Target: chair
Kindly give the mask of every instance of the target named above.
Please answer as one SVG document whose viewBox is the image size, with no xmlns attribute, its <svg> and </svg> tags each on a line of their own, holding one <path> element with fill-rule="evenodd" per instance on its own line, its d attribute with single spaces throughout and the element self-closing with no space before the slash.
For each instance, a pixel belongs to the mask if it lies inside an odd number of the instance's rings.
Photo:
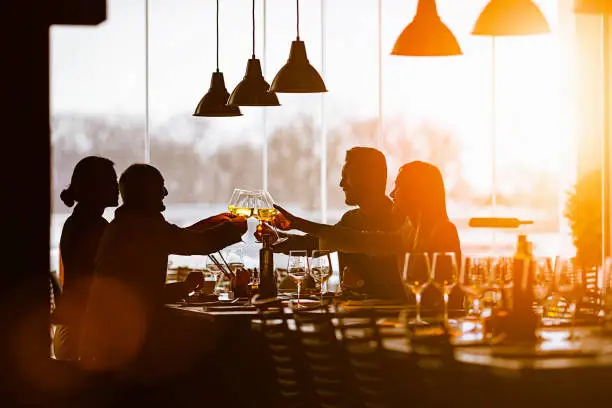
<svg viewBox="0 0 612 408">
<path fill-rule="evenodd" d="M 284 312 L 281 302 L 253 302 L 259 308 L 259 328 L 263 336 L 268 349 L 274 370 L 280 399 L 279 406 L 285 408 L 309 408 L 313 406 L 313 394 L 309 384 L 309 378 L 303 354 L 295 331 L 290 329 L 291 314 Z"/>
<path fill-rule="evenodd" d="M 351 373 L 351 369 L 343 349 L 342 344 L 338 339 L 336 330 L 332 321 L 334 314 L 325 306 L 313 309 L 294 311 L 294 316 L 297 332 L 307 361 L 315 396 L 319 406 L 325 408 L 351 408 L 363 406 L 354 391 L 355 380 Z"/>
<path fill-rule="evenodd" d="M 368 408 L 383 408 L 406 405 L 400 402 L 407 399 L 401 397 L 401 391 L 410 388 L 410 373 L 407 355 L 402 358 L 395 358 L 384 347 L 386 340 L 394 339 L 406 341 L 405 329 L 392 326 L 379 326 L 379 319 L 385 316 L 373 309 L 367 310 L 338 314 L 336 326 L 340 331 L 342 344 L 349 361 L 355 380 L 356 388 L 363 405 Z M 414 393 L 410 396 L 414 398 Z"/>
</svg>

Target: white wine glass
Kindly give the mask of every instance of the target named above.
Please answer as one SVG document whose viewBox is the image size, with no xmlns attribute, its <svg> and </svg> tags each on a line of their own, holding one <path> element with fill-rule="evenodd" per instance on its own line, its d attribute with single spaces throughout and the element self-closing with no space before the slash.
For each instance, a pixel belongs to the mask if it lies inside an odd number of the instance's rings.
<svg viewBox="0 0 612 408">
<path fill-rule="evenodd" d="M 287 272 L 292 279 L 296 281 L 297 287 L 297 307 L 299 310 L 300 306 L 301 288 L 303 280 L 309 275 L 309 271 L 307 251 L 303 250 L 298 251 L 290 251 L 289 256 Z"/>
<path fill-rule="evenodd" d="M 444 324 L 449 325 L 448 310 L 449 298 L 450 294 L 457 284 L 458 284 L 459 274 L 456 256 L 455 252 L 437 252 L 433 254 L 432 271 L 432 283 L 443 293 L 444 309 Z"/>
<path fill-rule="evenodd" d="M 289 239 L 285 237 L 280 237 L 278 231 L 274 225 L 274 221 L 279 212 L 274 207 L 274 201 L 270 193 L 264 190 L 259 190 L 255 192 L 257 203 L 254 213 L 254 217 L 260 221 L 260 227 L 263 232 L 263 222 L 271 226 L 275 236 L 275 241 L 271 244 L 279 244 Z"/>
<path fill-rule="evenodd" d="M 432 278 L 430 261 L 428 253 L 405 253 L 402 278 L 406 288 L 408 290 L 416 297 L 416 318 L 408 322 L 409 325 L 427 325 L 428 323 L 421 319 L 421 299 L 423 290 L 428 286 Z"/>
<path fill-rule="evenodd" d="M 323 295 L 327 290 L 327 281 L 332 276 L 333 272 L 331 265 L 330 251 L 314 250 L 310 261 L 310 274 L 316 282 L 320 284 L 320 300 L 323 304 Z"/>
<path fill-rule="evenodd" d="M 253 197 L 253 193 L 249 191 L 241 189 L 234 189 L 232 195 L 228 204 L 228 209 L 231 214 L 248 218 L 253 216 L 254 208 Z"/>
</svg>

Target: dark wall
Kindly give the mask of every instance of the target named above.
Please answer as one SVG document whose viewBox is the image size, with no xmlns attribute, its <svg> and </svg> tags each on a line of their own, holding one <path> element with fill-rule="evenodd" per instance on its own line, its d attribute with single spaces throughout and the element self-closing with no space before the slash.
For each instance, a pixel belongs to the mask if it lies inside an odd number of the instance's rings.
<svg viewBox="0 0 612 408">
<path fill-rule="evenodd" d="M 49 25 L 56 21 L 66 24 L 88 24 L 103 21 L 106 14 L 106 0 L 56 1 L 21 0 L 3 3 L 0 15 L 0 53 L 3 57 L 0 72 L 2 103 L 2 128 L 0 155 L 0 168 L 2 172 L 1 235 L 0 323 L 2 327 L 0 338 L 0 405 L 8 407 L 42 403 L 54 377 L 53 368 L 49 358 L 49 255 L 50 207 L 50 138 L 49 115 Z"/>
</svg>

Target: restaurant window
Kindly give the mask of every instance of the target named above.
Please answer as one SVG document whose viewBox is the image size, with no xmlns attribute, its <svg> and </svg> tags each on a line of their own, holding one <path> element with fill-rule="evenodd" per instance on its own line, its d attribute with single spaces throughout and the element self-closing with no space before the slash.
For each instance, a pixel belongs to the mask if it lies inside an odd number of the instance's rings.
<svg viewBox="0 0 612 408">
<path fill-rule="evenodd" d="M 115 161 L 115 169 L 119 175 L 131 163 L 144 161 L 145 143 L 145 83 L 143 74 L 145 66 L 144 6 L 142 2 L 108 0 L 108 20 L 96 27 L 52 26 L 50 39 L 51 77 L 52 189 L 51 270 L 57 270 L 59 263 L 58 251 L 60 235 L 64 222 L 73 210 L 64 205 L 60 199 L 60 192 L 69 185 L 73 169 L 77 162 L 87 155 L 100 155 Z M 114 209 L 107 209 L 103 215 L 110 221 L 114 215 Z"/>
<path fill-rule="evenodd" d="M 450 217 L 458 225 L 465 252 L 490 251 L 493 244 L 507 252 L 514 243 L 515 231 L 506 236 L 467 227 L 469 217 L 497 215 L 533 219 L 535 224 L 528 231 L 539 248 L 551 252 L 572 251 L 571 239 L 563 212 L 566 194 L 573 181 L 576 166 L 572 151 L 574 133 L 568 113 L 572 95 L 562 87 L 561 59 L 567 57 L 569 47 L 560 47 L 559 4 L 556 0 L 537 0 L 554 32 L 542 37 L 496 39 L 496 155 L 492 156 L 492 39 L 470 36 L 471 27 L 487 0 L 468 2 L 438 0 L 438 13 L 460 41 L 464 56 L 443 58 L 413 58 L 388 55 L 398 35 L 414 16 L 417 0 L 300 2 L 300 36 L 305 42 L 310 62 L 325 78 L 328 94 L 278 94 L 282 107 L 241 107 L 244 116 L 229 118 L 197 118 L 190 116 L 207 89 L 215 64 L 215 2 L 161 0 L 141 2 L 110 1 L 108 21 L 96 28 L 54 27 L 52 31 L 52 86 L 54 158 L 54 243 L 68 211 L 57 200 L 77 160 L 88 154 L 102 154 L 114 160 L 119 173 L 130 163 L 148 160 L 163 172 L 169 192 L 165 217 L 182 226 L 226 209 L 233 188 L 268 188 L 275 200 L 302 217 L 334 223 L 346 209 L 338 184 L 345 151 L 356 145 L 377 146 L 387 154 L 389 192 L 400 165 L 411 160 L 431 161 L 444 171 Z M 278 0 L 256 0 L 256 56 L 260 59 L 266 80 L 270 83 L 287 59 L 291 42 L 296 36 L 295 3 Z M 220 65 L 229 93 L 242 79 L 251 51 L 251 1 L 227 0 L 220 3 Z M 256 263 L 258 245 L 252 241 L 251 230 L 245 237 L 249 258 Z M 185 257 L 174 261 L 194 265 L 205 261 Z M 492 209 L 493 169 L 497 205 Z"/>
</svg>

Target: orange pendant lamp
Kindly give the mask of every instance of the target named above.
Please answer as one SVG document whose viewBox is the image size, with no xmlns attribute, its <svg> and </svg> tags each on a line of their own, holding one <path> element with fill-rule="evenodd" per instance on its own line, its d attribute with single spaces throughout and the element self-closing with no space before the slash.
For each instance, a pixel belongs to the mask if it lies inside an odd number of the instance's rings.
<svg viewBox="0 0 612 408">
<path fill-rule="evenodd" d="M 474 26 L 472 34 L 482 36 L 514 36 L 537 35 L 550 33 L 550 28 L 543 14 L 537 5 L 531 0 L 491 0 L 484 8 Z"/>
<path fill-rule="evenodd" d="M 405 56 L 435 57 L 440 56 L 455 56 L 463 54 L 459 44 L 453 33 L 441 20 L 437 12 L 436 0 L 419 0 L 415 17 L 410 24 L 406 26 L 395 42 L 391 55 Z"/>
</svg>

